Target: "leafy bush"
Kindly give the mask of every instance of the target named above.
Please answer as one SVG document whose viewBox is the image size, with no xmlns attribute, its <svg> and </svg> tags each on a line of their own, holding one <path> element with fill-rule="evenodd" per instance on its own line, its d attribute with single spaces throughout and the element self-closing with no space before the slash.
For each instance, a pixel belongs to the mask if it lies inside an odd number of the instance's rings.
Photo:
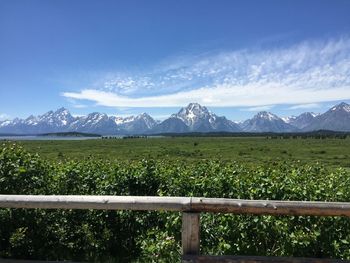
<svg viewBox="0 0 350 263">
<path fill-rule="evenodd" d="M 206 160 L 190 163 L 182 161 L 147 160 L 127 162 L 123 161 L 115 162 L 90 158 L 77 161 L 72 160 L 48 161 L 29 153 L 16 145 L 4 144 L 0 151 L 0 194 L 59 194 L 94 195 L 192 196 L 257 199 L 332 201 L 350 201 L 350 177 L 349 170 L 341 169 L 328 169 L 319 164 L 303 165 L 297 162 L 275 163 L 252 166 L 241 163 Z M 83 261 L 106 262 L 154 261 L 175 262 L 180 259 L 181 221 L 181 213 L 167 212 L 147 212 L 80 210 L 0 209 L 0 224 L 7 227 L 0 228 L 0 257 L 53 260 L 69 259 Z M 256 216 L 221 214 L 201 214 L 201 249 L 203 253 L 217 255 L 229 254 L 328 257 L 333 258 L 350 259 L 350 222 L 348 218 L 330 217 Z"/>
</svg>

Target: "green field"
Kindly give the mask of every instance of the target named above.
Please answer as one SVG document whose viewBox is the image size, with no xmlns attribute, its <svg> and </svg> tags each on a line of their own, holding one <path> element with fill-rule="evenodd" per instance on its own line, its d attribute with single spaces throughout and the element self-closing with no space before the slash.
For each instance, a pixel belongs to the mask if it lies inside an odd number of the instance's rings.
<svg viewBox="0 0 350 263">
<path fill-rule="evenodd" d="M 315 139 L 311 138 L 305 139 L 267 139 L 263 137 L 168 137 L 164 138 L 155 138 L 88 140 L 68 141 L 24 141 L 18 142 L 27 150 L 34 153 L 39 153 L 42 157 L 50 159 L 62 159 L 69 158 L 80 159 L 89 157 L 113 160 L 122 160 L 161 159 L 172 160 L 176 159 L 185 160 L 191 162 L 203 159 L 216 159 L 226 161 L 234 161 L 248 163 L 259 163 L 275 161 L 293 161 L 298 160 L 304 163 L 312 163 L 319 162 L 325 165 L 336 167 L 350 167 L 350 138 L 344 139 Z"/>
</svg>

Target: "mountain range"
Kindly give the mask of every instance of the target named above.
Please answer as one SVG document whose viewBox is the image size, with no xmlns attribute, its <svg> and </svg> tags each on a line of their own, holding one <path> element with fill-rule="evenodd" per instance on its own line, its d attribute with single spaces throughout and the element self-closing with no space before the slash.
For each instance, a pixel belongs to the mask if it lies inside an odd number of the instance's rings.
<svg viewBox="0 0 350 263">
<path fill-rule="evenodd" d="M 135 116 L 124 117 L 109 116 L 103 113 L 94 112 L 85 116 L 73 117 L 67 109 L 61 108 L 55 111 L 50 111 L 42 115 L 36 116 L 32 115 L 25 119 L 16 118 L 12 120 L 0 121 L 0 133 L 23 134 L 37 134 L 59 132 L 84 132 L 88 133 L 129 135 L 134 134 L 184 133 L 187 132 L 303 132 L 319 130 L 350 131 L 350 105 L 343 102 L 331 108 L 323 114 L 318 114 L 306 112 L 298 116 L 293 116 L 285 118 L 281 118 L 274 114 L 264 111 L 258 113 L 250 119 L 240 123 L 236 123 L 223 116 L 218 116 L 205 107 L 195 103 L 190 103 L 187 107 L 181 108 L 179 112 L 162 121 L 156 121 L 151 116 L 146 113 Z"/>
</svg>

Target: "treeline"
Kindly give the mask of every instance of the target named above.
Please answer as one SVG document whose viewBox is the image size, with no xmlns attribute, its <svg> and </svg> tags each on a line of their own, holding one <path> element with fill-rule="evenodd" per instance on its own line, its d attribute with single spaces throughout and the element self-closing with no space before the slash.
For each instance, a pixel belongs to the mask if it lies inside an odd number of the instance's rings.
<svg viewBox="0 0 350 263">
<path fill-rule="evenodd" d="M 292 139 L 301 138 L 317 138 L 315 139 L 330 138 L 345 139 L 350 136 L 350 132 L 343 132 L 323 130 L 307 132 L 288 132 L 284 133 L 266 132 L 206 132 L 202 133 L 198 132 L 184 133 L 168 133 L 156 134 L 160 136 L 171 137 L 261 137 L 272 138 L 276 139 L 279 138 L 283 139 L 287 139 L 294 138 Z"/>
<path fill-rule="evenodd" d="M 266 139 L 345 139 L 349 137 L 350 137 L 349 135 L 345 134 L 295 134 L 293 135 L 289 134 L 287 135 L 276 135 L 266 136 Z"/>
<path fill-rule="evenodd" d="M 24 134 L 6 133 L 0 133 L 0 138 L 3 137 L 14 137 L 33 136 L 44 136 L 63 137 L 101 137 L 101 135 L 99 134 L 90 133 L 78 132 L 73 131 L 71 132 L 59 132 L 45 133 L 41 133 L 37 134 L 37 133 Z"/>
<path fill-rule="evenodd" d="M 319 164 L 303 165 L 297 162 L 279 163 L 268 163 L 254 166 L 242 163 L 214 161 L 200 161 L 193 163 L 178 161 L 161 161 L 149 160 L 121 162 L 89 158 L 82 160 L 48 161 L 35 154 L 31 154 L 16 145 L 4 143 L 0 150 L 0 194 L 106 195 L 173 196 L 193 196 L 254 199 L 336 201 L 350 201 L 350 171 L 345 169 L 328 169 Z M 68 260 L 98 262 L 180 262 L 181 214 L 176 212 L 150 212 L 71 210 L 11 209 L 0 209 L 0 257 L 6 258 L 54 260 Z M 218 214 L 203 214 L 201 222 L 201 249 L 203 254 L 260 255 L 320 257 L 350 259 L 350 219 L 339 217 L 317 217 L 257 216 Z"/>
<path fill-rule="evenodd" d="M 38 134 L 38 136 L 46 136 L 63 137 L 101 137 L 101 135 L 99 134 L 90 133 L 76 132 L 56 132 L 52 133 Z"/>
</svg>

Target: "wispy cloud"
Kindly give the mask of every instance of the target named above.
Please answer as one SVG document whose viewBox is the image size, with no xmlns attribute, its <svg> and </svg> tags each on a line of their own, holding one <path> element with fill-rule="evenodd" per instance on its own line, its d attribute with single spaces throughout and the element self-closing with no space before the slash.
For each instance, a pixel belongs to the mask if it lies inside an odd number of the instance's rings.
<svg viewBox="0 0 350 263">
<path fill-rule="evenodd" d="M 76 100 L 85 100 L 92 101 L 99 105 L 114 107 L 175 107 L 182 106 L 190 102 L 198 102 L 208 106 L 224 107 L 229 106 L 249 107 L 253 108 L 269 105 L 286 104 L 295 105 L 290 107 L 304 108 L 322 102 L 350 99 L 350 37 L 344 37 L 336 39 L 303 42 L 289 47 L 259 50 L 242 50 L 231 52 L 222 52 L 218 54 L 206 54 L 196 57 L 192 56 L 184 57 L 166 65 L 159 66 L 154 69 L 144 73 L 127 75 L 118 73 L 106 80 L 101 87 L 86 89 L 76 92 L 65 92 L 61 94 L 65 97 Z"/>
<path fill-rule="evenodd" d="M 266 111 L 271 109 L 275 106 L 273 105 L 263 105 L 265 106 L 261 106 L 246 108 L 240 110 L 243 111 L 253 111 L 251 112 L 260 111 Z"/>
<path fill-rule="evenodd" d="M 311 103 L 307 104 L 304 104 L 294 105 L 288 108 L 288 109 L 292 110 L 299 109 L 307 109 L 320 108 L 321 106 L 320 104 L 316 103 Z"/>
<path fill-rule="evenodd" d="M 88 106 L 84 104 L 81 104 L 74 99 L 72 98 L 67 97 L 68 102 L 69 102 L 71 103 L 73 108 L 78 108 L 78 109 L 82 108 L 86 108 Z"/>
<path fill-rule="evenodd" d="M 80 104 L 73 104 L 73 107 L 76 108 L 86 108 L 87 106 L 88 105 Z"/>
</svg>

